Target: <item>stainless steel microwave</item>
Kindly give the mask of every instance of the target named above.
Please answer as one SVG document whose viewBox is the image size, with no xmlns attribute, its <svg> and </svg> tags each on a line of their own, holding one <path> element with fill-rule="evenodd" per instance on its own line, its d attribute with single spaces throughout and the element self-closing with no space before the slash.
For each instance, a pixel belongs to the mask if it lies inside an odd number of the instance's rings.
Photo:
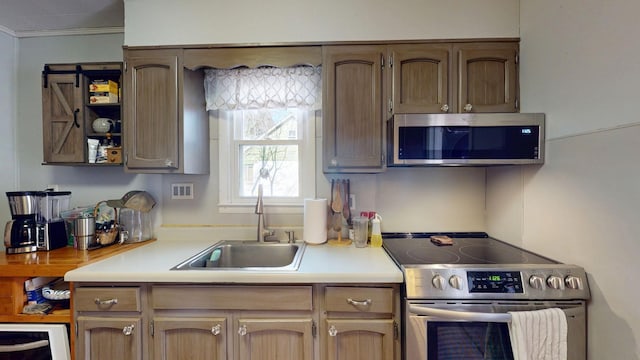
<svg viewBox="0 0 640 360">
<path fill-rule="evenodd" d="M 544 163 L 545 115 L 541 113 L 487 113 L 485 114 L 405 114 L 395 115 L 387 123 L 388 166 L 436 166 L 440 165 L 463 166 L 473 166 L 539 164 Z"/>
</svg>

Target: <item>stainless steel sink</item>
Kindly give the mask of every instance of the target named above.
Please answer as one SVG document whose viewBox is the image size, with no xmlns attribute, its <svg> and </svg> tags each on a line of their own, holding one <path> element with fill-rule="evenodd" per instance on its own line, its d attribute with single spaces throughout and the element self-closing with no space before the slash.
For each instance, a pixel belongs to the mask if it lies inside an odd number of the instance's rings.
<svg viewBox="0 0 640 360">
<path fill-rule="evenodd" d="M 295 271 L 298 269 L 306 244 L 304 243 L 267 243 L 232 241 L 221 241 L 193 256 L 172 268 L 172 270 L 268 270 Z"/>
</svg>

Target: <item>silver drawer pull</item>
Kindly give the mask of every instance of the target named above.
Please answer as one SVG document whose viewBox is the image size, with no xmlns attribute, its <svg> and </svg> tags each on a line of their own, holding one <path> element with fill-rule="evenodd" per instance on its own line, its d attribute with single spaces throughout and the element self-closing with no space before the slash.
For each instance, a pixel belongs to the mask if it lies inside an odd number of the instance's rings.
<svg viewBox="0 0 640 360">
<path fill-rule="evenodd" d="M 99 306 L 107 306 L 114 305 L 118 304 L 118 299 L 116 298 L 106 300 L 102 300 L 99 298 L 95 298 L 94 301 L 95 304 Z"/>
<path fill-rule="evenodd" d="M 351 298 L 348 298 L 347 300 L 347 304 L 348 303 L 355 306 L 369 306 L 372 304 L 372 300 L 371 299 L 361 300 L 355 300 Z"/>
<path fill-rule="evenodd" d="M 125 336 L 129 336 L 132 335 L 135 326 L 134 324 L 130 324 L 132 325 L 125 326 L 122 331 Z"/>
</svg>

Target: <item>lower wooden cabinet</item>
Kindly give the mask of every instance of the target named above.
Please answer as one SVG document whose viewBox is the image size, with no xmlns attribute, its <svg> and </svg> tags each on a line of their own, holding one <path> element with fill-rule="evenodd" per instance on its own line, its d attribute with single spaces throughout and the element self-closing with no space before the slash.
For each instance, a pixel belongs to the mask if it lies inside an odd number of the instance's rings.
<svg viewBox="0 0 640 360">
<path fill-rule="evenodd" d="M 74 299 L 78 338 L 75 354 L 77 359 L 120 359 L 167 360 L 171 359 L 248 360 L 400 360 L 400 349 L 397 328 L 399 316 L 399 288 L 397 284 L 377 287 L 310 285 L 236 285 L 154 284 L 93 286 L 76 283 Z"/>
<path fill-rule="evenodd" d="M 385 319 L 371 320 L 345 320 L 329 319 L 326 321 L 327 335 L 327 360 L 379 360 L 394 359 L 394 321 Z"/>
<path fill-rule="evenodd" d="M 77 344 L 76 359 L 99 360 L 110 360 L 114 359 L 125 360 L 134 360 L 143 359 L 143 336 L 144 334 L 141 317 L 121 317 L 99 316 L 80 316 L 77 320 L 78 339 Z"/>
<path fill-rule="evenodd" d="M 314 360 L 313 348 L 313 319 L 309 318 L 282 318 L 260 319 L 241 318 L 237 322 L 237 331 L 238 353 L 237 360 L 267 360 L 271 359 L 286 360 Z"/>
<path fill-rule="evenodd" d="M 205 317 L 201 318 L 181 317 L 173 318 L 155 318 L 153 322 L 153 353 L 155 359 L 186 359 L 197 360 L 201 359 L 216 360 L 227 359 L 227 348 L 228 336 L 227 319 L 223 317 Z"/>
</svg>

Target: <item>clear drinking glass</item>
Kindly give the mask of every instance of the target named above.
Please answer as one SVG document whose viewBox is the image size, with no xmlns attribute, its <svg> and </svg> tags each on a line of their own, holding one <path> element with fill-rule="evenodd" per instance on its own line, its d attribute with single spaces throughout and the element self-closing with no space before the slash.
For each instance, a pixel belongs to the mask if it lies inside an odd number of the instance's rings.
<svg viewBox="0 0 640 360">
<path fill-rule="evenodd" d="M 354 241 L 355 247 L 362 248 L 367 246 L 368 224 L 369 220 L 365 217 L 353 217 Z"/>
</svg>

